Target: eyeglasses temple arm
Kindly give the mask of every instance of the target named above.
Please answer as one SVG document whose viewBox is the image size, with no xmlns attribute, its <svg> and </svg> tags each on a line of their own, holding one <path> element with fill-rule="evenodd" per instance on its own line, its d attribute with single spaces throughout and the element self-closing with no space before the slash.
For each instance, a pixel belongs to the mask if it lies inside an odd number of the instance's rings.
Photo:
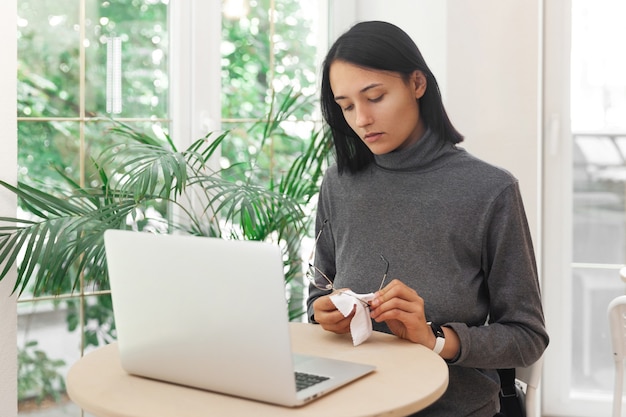
<svg viewBox="0 0 626 417">
<path fill-rule="evenodd" d="M 381 284 L 379 288 L 379 292 L 382 289 L 386 280 L 389 267 L 389 263 L 387 259 L 381 254 L 380 256 L 383 261 L 384 261 L 386 265 L 385 270 Z"/>
</svg>

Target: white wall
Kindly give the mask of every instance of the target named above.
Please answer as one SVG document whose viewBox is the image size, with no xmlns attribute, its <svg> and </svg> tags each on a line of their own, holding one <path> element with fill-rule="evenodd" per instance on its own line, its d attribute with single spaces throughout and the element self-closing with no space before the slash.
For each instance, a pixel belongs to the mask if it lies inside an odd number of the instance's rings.
<svg viewBox="0 0 626 417">
<path fill-rule="evenodd" d="M 16 59 L 17 55 L 16 32 L 16 19 L 17 13 L 16 0 L 3 0 L 0 4 L 0 37 L 3 41 L 0 45 L 0 54 L 2 61 L 0 68 L 0 89 L 3 95 L 0 101 L 0 179 L 10 183 L 15 183 L 16 179 L 17 134 L 16 117 Z M 15 417 L 17 413 L 17 387 L 16 308 L 16 298 L 10 295 L 16 275 L 12 275 L 0 282 L 0 417 Z M 14 216 L 16 209 L 16 201 L 13 195 L 0 188 L 0 215 Z"/>
<path fill-rule="evenodd" d="M 454 124 L 466 136 L 464 147 L 481 158 L 510 170 L 519 180 L 537 252 L 540 253 L 540 220 L 541 142 L 541 0 L 516 0 L 512 1 L 486 0 L 471 2 L 460 0 L 448 0 L 447 26 L 448 30 L 447 46 L 446 103 L 449 114 Z"/>
</svg>

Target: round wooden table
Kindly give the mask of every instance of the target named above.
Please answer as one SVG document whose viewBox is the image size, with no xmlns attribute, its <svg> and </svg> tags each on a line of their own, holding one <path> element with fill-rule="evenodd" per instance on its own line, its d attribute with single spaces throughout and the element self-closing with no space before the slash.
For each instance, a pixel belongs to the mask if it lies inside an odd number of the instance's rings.
<svg viewBox="0 0 626 417">
<path fill-rule="evenodd" d="M 183 417 L 228 416 L 265 417 L 298 416 L 321 417 L 405 416 L 423 409 L 437 400 L 446 390 L 448 383 L 448 366 L 439 356 L 427 348 L 400 339 L 392 335 L 376 332 L 364 343 L 354 348 L 350 335 L 338 335 L 325 331 L 318 325 L 302 323 L 290 323 L 293 351 L 376 365 L 376 371 L 354 382 L 301 407 L 288 408 L 129 375 L 121 367 L 116 343 L 99 348 L 87 354 L 72 366 L 67 377 L 67 390 L 71 399 L 85 410 L 99 417 Z"/>
</svg>

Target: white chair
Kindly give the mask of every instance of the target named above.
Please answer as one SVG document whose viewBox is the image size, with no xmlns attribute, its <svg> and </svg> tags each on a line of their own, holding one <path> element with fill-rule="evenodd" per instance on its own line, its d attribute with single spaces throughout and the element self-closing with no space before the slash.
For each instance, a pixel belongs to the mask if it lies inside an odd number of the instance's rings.
<svg viewBox="0 0 626 417">
<path fill-rule="evenodd" d="M 610 302 L 608 308 L 608 314 L 612 348 L 615 367 L 615 376 L 613 400 L 613 417 L 621 417 L 624 368 L 624 360 L 626 356 L 626 295 L 622 295 L 617 297 Z"/>
<path fill-rule="evenodd" d="M 538 389 L 542 374 L 543 356 L 530 366 L 521 368 L 516 368 L 516 379 L 522 382 L 522 386 L 525 387 L 525 399 L 526 417 L 540 417 L 540 412 L 538 398 Z"/>
</svg>

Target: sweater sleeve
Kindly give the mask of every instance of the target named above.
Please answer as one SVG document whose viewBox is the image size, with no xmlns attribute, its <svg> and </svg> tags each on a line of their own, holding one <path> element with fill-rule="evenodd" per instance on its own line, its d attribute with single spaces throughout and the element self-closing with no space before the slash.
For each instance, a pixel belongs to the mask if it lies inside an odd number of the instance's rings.
<svg viewBox="0 0 626 417">
<path fill-rule="evenodd" d="M 461 343 L 461 351 L 454 364 L 469 367 L 490 369 L 528 366 L 538 360 L 548 345 L 549 339 L 545 327 L 537 269 L 533 246 L 518 184 L 514 182 L 500 194 L 487 214 L 485 235 L 483 240 L 482 263 L 490 303 L 488 324 L 481 326 L 469 326 L 464 323 L 446 323 L 459 335 Z"/>
</svg>

